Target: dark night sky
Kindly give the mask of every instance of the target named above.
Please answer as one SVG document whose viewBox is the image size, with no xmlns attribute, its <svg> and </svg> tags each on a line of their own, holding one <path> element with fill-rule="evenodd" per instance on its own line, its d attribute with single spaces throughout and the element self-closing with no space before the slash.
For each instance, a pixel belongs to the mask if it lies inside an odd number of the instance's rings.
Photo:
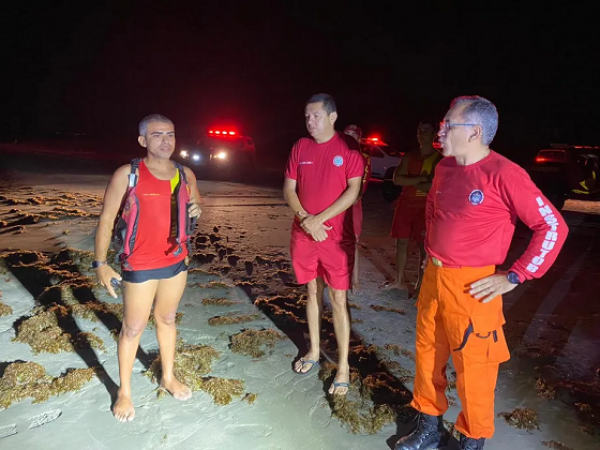
<svg viewBox="0 0 600 450">
<path fill-rule="evenodd" d="M 54 2 L 47 0 L 2 7 L 1 73 L 4 94 L 1 111 L 4 137 L 54 132 L 80 132 L 108 136 L 135 133 L 137 122 L 148 113 L 159 112 L 173 118 L 181 135 L 218 121 L 227 121 L 255 137 L 259 147 L 287 146 L 304 133 L 302 109 L 305 98 L 319 91 L 329 92 L 337 99 L 341 126 L 353 121 L 399 145 L 413 145 L 416 125 L 423 117 L 440 121 L 454 95 L 481 94 L 498 104 L 501 125 L 495 146 L 512 153 L 548 142 L 600 143 L 596 135 L 600 120 L 598 78 L 598 32 L 591 2 L 568 2 L 569 7 L 551 7 L 549 2 L 523 0 L 519 2 L 457 1 L 435 2 L 316 2 L 102 1 Z"/>
</svg>

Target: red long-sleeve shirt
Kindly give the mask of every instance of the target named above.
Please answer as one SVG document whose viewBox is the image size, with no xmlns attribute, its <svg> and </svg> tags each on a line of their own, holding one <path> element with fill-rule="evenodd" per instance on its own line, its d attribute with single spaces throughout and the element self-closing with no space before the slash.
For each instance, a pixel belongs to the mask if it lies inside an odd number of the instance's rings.
<svg viewBox="0 0 600 450">
<path fill-rule="evenodd" d="M 526 251 L 512 266 L 510 270 L 518 274 L 521 281 L 541 277 L 554 262 L 567 237 L 568 227 L 560 214 L 541 192 L 523 169 L 503 156 L 492 151 L 487 157 L 475 164 L 464 166 L 458 165 L 454 158 L 446 158 L 438 164 L 432 186 L 427 199 L 426 214 L 427 229 L 425 247 L 428 254 L 438 259 L 447 267 L 477 267 L 502 264 L 506 258 L 518 217 L 533 231 L 533 237 Z"/>
</svg>

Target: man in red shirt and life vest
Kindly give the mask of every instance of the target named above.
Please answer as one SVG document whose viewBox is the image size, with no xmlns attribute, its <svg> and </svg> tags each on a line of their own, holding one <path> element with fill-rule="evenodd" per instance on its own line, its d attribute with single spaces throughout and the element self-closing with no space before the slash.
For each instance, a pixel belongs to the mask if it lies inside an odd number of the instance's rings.
<svg viewBox="0 0 600 450">
<path fill-rule="evenodd" d="M 103 208 L 96 231 L 94 268 L 99 282 L 116 298 L 115 283 L 123 282 L 123 319 L 118 344 L 120 386 L 117 399 L 112 409 L 115 417 L 122 422 L 134 420 L 135 413 L 131 390 L 132 370 L 141 335 L 153 310 L 162 366 L 161 387 L 175 398 L 183 401 L 191 398 L 191 390 L 175 377 L 173 371 L 176 337 L 175 319 L 180 299 L 186 286 L 190 234 L 194 231 L 187 227 L 189 220 L 201 216 L 200 198 L 194 174 L 189 168 L 173 163 L 170 158 L 175 148 L 175 133 L 173 121 L 156 114 L 144 118 L 139 125 L 139 144 L 147 150 L 146 157 L 121 167 L 114 173 L 105 193 Z M 108 264 L 106 260 L 116 219 L 122 209 L 116 231 L 120 234 L 119 260 L 122 266 L 122 275 L 117 274 Z"/>
<path fill-rule="evenodd" d="M 436 166 L 442 158 L 441 154 L 433 147 L 436 129 L 432 123 L 426 122 L 420 122 L 417 132 L 418 149 L 404 155 L 394 174 L 393 183 L 404 187 L 396 205 L 390 236 L 396 239 L 396 264 L 397 276 L 395 281 L 385 285 L 386 290 L 395 288 L 405 290 L 405 269 L 407 261 L 409 240 L 412 240 L 418 244 L 421 261 L 425 255 L 424 245 L 425 233 L 425 209 L 427 195 L 430 189 Z M 422 274 L 419 262 L 419 280 L 415 292 L 418 293 Z"/>
<path fill-rule="evenodd" d="M 358 142 L 361 153 L 365 161 L 365 168 L 362 180 L 362 187 L 358 199 L 352 207 L 353 224 L 356 238 L 355 259 L 352 278 L 352 293 L 356 295 L 360 294 L 359 263 L 359 241 L 362 230 L 363 217 L 362 198 L 367 189 L 371 174 L 371 163 L 370 156 L 362 151 L 360 145 L 360 141 L 362 134 L 361 128 L 356 125 L 352 124 L 345 127 L 344 133 L 354 138 Z"/>
<path fill-rule="evenodd" d="M 430 193 L 427 199 L 425 248 L 427 253 L 425 273 L 417 304 L 416 372 L 412 405 L 420 413 L 417 429 L 396 443 L 395 450 L 426 450 L 443 448 L 447 440 L 442 418 L 449 405 L 445 393 L 447 387 L 446 366 L 451 355 L 456 373 L 457 388 L 462 408 L 454 426 L 460 433 L 460 450 L 481 450 L 486 440 L 494 435 L 494 397 L 499 365 L 510 357 L 503 331 L 502 295 L 515 289 L 520 283 L 541 277 L 554 262 L 568 234 L 568 228 L 560 214 L 542 194 L 522 168 L 489 148 L 497 130 L 498 118 L 496 108 L 489 100 L 476 96 L 464 96 L 454 100 L 440 127 L 439 136 L 445 158 L 438 164 Z M 496 271 L 496 266 L 505 261 L 518 218 L 534 232 L 526 252 L 505 272 Z"/>
<path fill-rule="evenodd" d="M 338 117 L 335 102 L 329 94 L 316 94 L 305 104 L 305 123 L 310 136 L 300 139 L 292 148 L 285 172 L 284 197 L 294 213 L 290 247 L 292 262 L 298 283 L 308 285 L 308 296 L 306 310 L 310 339 L 310 350 L 295 363 L 293 370 L 299 374 L 306 374 L 318 364 L 320 353 L 320 334 L 325 284 L 329 287 L 329 297 L 332 308 L 334 326 L 338 347 L 338 362 L 337 373 L 328 393 L 338 395 L 346 395 L 349 385 L 349 365 L 348 361 L 350 330 L 350 321 L 347 302 L 347 291 L 351 286 L 351 277 L 354 264 L 356 238 L 352 214 L 346 212 L 356 201 L 360 193 L 365 164 L 359 150 L 358 142 L 350 136 L 335 131 L 334 124 Z"/>
</svg>

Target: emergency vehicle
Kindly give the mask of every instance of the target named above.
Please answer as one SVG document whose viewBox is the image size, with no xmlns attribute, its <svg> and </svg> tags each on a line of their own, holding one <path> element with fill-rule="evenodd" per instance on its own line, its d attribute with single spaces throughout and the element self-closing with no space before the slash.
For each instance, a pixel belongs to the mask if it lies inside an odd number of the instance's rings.
<svg viewBox="0 0 600 450">
<path fill-rule="evenodd" d="M 195 145 L 189 148 L 181 148 L 179 152 L 179 157 L 191 168 L 208 167 L 216 169 L 229 169 L 233 170 L 242 168 L 247 169 L 254 169 L 256 161 L 256 153 L 254 141 L 250 136 L 241 135 L 233 129 L 221 127 L 208 130 L 206 134 L 200 137 L 197 141 Z"/>
<path fill-rule="evenodd" d="M 372 168 L 372 178 L 383 180 L 387 172 L 392 168 L 394 168 L 399 165 L 403 154 L 390 146 L 378 137 L 370 137 L 368 138 L 361 138 L 360 143 L 362 152 L 370 156 Z"/>
</svg>

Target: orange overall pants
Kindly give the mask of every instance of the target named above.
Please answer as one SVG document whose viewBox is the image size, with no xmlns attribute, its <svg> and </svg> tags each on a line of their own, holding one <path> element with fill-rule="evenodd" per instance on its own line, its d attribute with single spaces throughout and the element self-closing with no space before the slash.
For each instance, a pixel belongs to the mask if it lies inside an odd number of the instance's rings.
<svg viewBox="0 0 600 450">
<path fill-rule="evenodd" d="M 444 414 L 449 407 L 445 393 L 447 386 L 446 368 L 448 360 L 451 355 L 457 376 L 456 383 L 462 408 L 454 427 L 466 436 L 473 438 L 491 438 L 494 433 L 494 397 L 499 365 L 510 358 L 502 326 L 505 322 L 502 309 L 502 296 L 497 297 L 485 304 L 468 294 L 470 284 L 494 273 L 495 266 L 476 268 L 445 268 L 436 258 L 430 258 L 424 274 L 423 282 L 417 304 L 416 373 L 412 406 L 424 414 L 438 416 Z"/>
</svg>

